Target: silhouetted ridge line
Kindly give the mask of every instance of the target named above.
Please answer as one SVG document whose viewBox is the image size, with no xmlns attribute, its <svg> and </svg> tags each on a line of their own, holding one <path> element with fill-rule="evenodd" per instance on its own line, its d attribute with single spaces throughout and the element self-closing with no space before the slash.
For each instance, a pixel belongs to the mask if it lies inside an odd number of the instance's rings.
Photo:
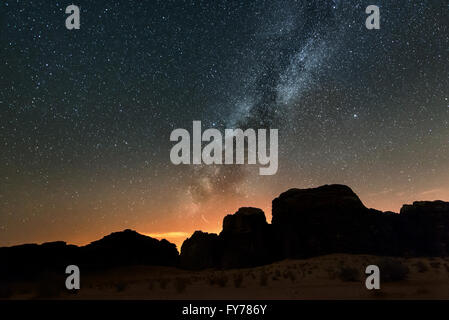
<svg viewBox="0 0 449 320">
<path fill-rule="evenodd" d="M 0 248 L 0 274 L 7 279 L 33 277 L 42 272 L 51 271 L 63 273 L 67 265 L 74 264 L 82 267 L 84 271 L 100 271 L 111 267 L 137 265 L 177 266 L 185 269 L 230 268 L 249 267 L 271 263 L 278 260 L 289 258 L 303 258 L 334 253 L 369 254 L 388 256 L 449 256 L 449 202 L 439 201 L 421 201 L 403 206 L 399 214 L 366 208 L 360 199 L 347 185 L 326 185 L 317 188 L 305 189 L 291 189 L 279 195 L 272 203 L 272 224 L 267 223 L 264 212 L 259 208 L 243 207 L 236 212 L 223 218 L 223 229 L 219 235 L 197 231 L 182 243 L 180 256 L 175 245 L 165 240 L 157 240 L 128 229 L 121 232 L 115 232 L 85 246 L 79 247 L 61 241 L 45 243 L 41 245 L 31 244 Z"/>
<path fill-rule="evenodd" d="M 449 203 L 441 201 L 427 202 L 415 202 L 411 205 L 404 205 L 399 214 L 366 208 L 360 199 L 347 185 L 325 185 L 317 188 L 303 189 L 290 189 L 272 201 L 272 224 L 267 224 L 262 210 L 254 208 L 241 208 L 233 215 L 226 216 L 223 222 L 223 231 L 218 235 L 202 233 L 198 231 L 182 245 L 180 259 L 181 267 L 189 269 L 247 267 L 271 263 L 278 260 L 289 258 L 304 258 L 335 253 L 366 254 L 393 256 L 447 256 L 449 252 Z"/>
<path fill-rule="evenodd" d="M 79 266 L 84 272 L 99 271 L 112 267 L 136 265 L 178 266 L 179 254 L 175 245 L 165 240 L 159 240 L 139 234 L 135 231 L 127 229 L 121 232 L 116 232 L 104 237 L 85 246 L 68 245 L 63 241 L 45 243 L 40 245 L 30 244 L 0 248 L 0 268 L 1 278 L 8 280 L 20 279 L 27 280 L 32 280 L 40 274 L 48 272 L 56 272 L 63 275 L 66 267 L 72 264 Z"/>
</svg>

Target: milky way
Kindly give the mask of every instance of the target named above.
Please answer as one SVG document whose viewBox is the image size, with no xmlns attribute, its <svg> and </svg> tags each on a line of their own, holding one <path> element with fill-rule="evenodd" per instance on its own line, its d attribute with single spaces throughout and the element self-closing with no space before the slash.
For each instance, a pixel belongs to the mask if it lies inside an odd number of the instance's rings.
<svg viewBox="0 0 449 320">
<path fill-rule="evenodd" d="M 222 217 L 242 206 L 258 206 L 264 208 L 269 221 L 271 200 L 290 187 L 312 187 L 328 183 L 340 183 L 350 185 L 367 206 L 397 211 L 403 203 L 421 199 L 449 199 L 449 45 L 448 6 L 446 1 L 356 1 L 98 1 L 74 1 L 81 9 L 81 30 L 65 29 L 65 7 L 73 3 L 36 1 L 3 1 L 0 5 L 0 243 L 38 242 L 61 239 L 77 243 L 87 242 L 109 232 L 130 228 L 149 234 L 177 234 L 182 236 L 196 229 L 215 231 L 220 229 Z M 258 176 L 258 166 L 244 165 L 222 166 L 175 166 L 170 161 L 170 132 L 177 128 L 191 129 L 193 120 L 201 120 L 204 128 L 279 128 L 279 170 L 275 176 Z M 371 4 L 380 6 L 381 30 L 367 30 L 365 8 Z"/>
</svg>

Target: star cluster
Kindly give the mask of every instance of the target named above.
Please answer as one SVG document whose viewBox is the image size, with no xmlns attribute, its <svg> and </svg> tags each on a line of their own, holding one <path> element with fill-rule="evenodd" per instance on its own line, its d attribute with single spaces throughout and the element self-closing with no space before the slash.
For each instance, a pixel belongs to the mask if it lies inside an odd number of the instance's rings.
<svg viewBox="0 0 449 320">
<path fill-rule="evenodd" d="M 81 30 L 67 30 L 65 9 L 71 2 L 19 1 L 5 0 L 0 8 L 0 245 L 61 239 L 77 243 L 84 243 L 106 233 L 130 227 L 149 234 L 177 233 L 183 235 L 196 229 L 218 230 L 223 216 L 242 206 L 257 206 L 264 209 L 269 221 L 271 199 L 291 187 L 310 187 L 328 183 L 349 184 L 368 207 L 397 211 L 403 203 L 421 199 L 449 199 L 449 8 L 444 1 L 378 1 L 381 18 L 381 30 L 367 30 L 365 25 L 367 1 L 348 2 L 334 1 L 75 1 L 81 10 Z M 170 132 L 176 128 L 191 128 L 193 120 L 201 120 L 205 127 L 279 128 L 279 171 L 275 176 L 260 177 L 252 166 L 174 166 L 170 161 Z"/>
</svg>

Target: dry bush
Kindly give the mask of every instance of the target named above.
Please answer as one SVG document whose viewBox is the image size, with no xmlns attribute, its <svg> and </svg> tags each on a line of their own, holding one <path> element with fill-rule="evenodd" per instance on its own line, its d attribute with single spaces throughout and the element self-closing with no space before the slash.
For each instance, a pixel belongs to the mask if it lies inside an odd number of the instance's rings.
<svg viewBox="0 0 449 320">
<path fill-rule="evenodd" d="M 162 278 L 160 279 L 159 280 L 159 284 L 161 289 L 166 289 L 166 288 L 170 281 L 170 279 L 166 278 Z"/>
<path fill-rule="evenodd" d="M 8 299 L 13 295 L 13 291 L 11 287 L 8 283 L 0 283 L 0 299 Z"/>
<path fill-rule="evenodd" d="M 418 262 L 413 265 L 418 269 L 416 270 L 420 273 L 422 273 L 427 272 L 429 269 L 426 263 L 422 262 L 423 261 L 418 261 Z"/>
<path fill-rule="evenodd" d="M 391 258 L 385 258 L 380 260 L 379 264 L 378 264 L 380 271 L 381 280 L 385 282 L 395 282 L 405 280 L 408 276 L 409 272 L 409 268 L 398 260 Z"/>
<path fill-rule="evenodd" d="M 186 278 L 182 278 L 178 277 L 175 280 L 175 288 L 177 293 L 181 293 L 184 292 L 187 287 L 190 283 L 190 280 Z"/>
<path fill-rule="evenodd" d="M 40 299 L 45 299 L 56 298 L 60 296 L 64 292 L 69 292 L 65 286 L 65 278 L 54 274 L 48 273 L 44 273 L 41 277 L 39 282 L 37 284 L 35 298 Z M 71 291 L 76 291 L 75 289 Z"/>
<path fill-rule="evenodd" d="M 336 279 L 338 275 L 336 271 L 332 268 L 326 268 L 326 270 L 325 270 L 327 273 L 330 280 L 334 280 Z"/>
<path fill-rule="evenodd" d="M 360 281 L 360 273 L 358 269 L 352 267 L 348 267 L 344 266 L 338 271 L 337 275 L 339 279 L 345 282 L 355 282 Z"/>
<path fill-rule="evenodd" d="M 117 292 L 121 292 L 125 291 L 126 287 L 127 289 L 127 284 L 123 282 L 118 282 L 114 284 L 114 286 Z"/>
<path fill-rule="evenodd" d="M 447 272 L 449 273 L 449 265 L 448 264 L 444 264 L 444 266 Z"/>
<path fill-rule="evenodd" d="M 414 292 L 418 295 L 424 295 L 429 293 L 430 291 L 428 289 L 421 287 L 420 287 Z"/>
<path fill-rule="evenodd" d="M 288 271 L 284 271 L 283 273 L 283 277 L 286 279 L 290 279 L 293 283 L 294 282 L 296 278 L 293 272 L 289 270 Z"/>
<path fill-rule="evenodd" d="M 259 283 L 262 286 L 267 286 L 268 284 L 268 275 L 263 269 L 260 274 Z"/>
<path fill-rule="evenodd" d="M 210 277 L 209 277 L 208 281 L 210 285 L 217 285 L 221 287 L 225 287 L 228 281 L 228 277 L 224 274 L 220 274 L 222 275 L 214 275 Z"/>
<path fill-rule="evenodd" d="M 439 262 L 431 262 L 430 265 L 432 268 L 439 269 L 441 265 L 441 263 Z"/>
<path fill-rule="evenodd" d="M 387 293 L 385 291 L 379 290 L 370 290 L 370 295 L 374 297 L 375 298 L 379 299 L 383 299 L 387 298 Z"/>
<path fill-rule="evenodd" d="M 242 286 L 243 280 L 243 275 L 239 273 L 240 274 L 235 274 L 234 277 L 234 285 L 236 288 L 240 288 Z"/>
<path fill-rule="evenodd" d="M 216 283 L 221 287 L 225 287 L 228 281 L 228 277 L 224 274 L 221 274 L 223 275 L 217 277 L 216 279 Z"/>
</svg>

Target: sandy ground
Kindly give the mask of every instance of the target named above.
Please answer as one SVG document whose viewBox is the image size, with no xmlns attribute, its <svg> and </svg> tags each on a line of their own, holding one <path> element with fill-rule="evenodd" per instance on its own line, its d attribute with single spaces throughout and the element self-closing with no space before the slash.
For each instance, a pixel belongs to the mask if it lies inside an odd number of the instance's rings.
<svg viewBox="0 0 449 320">
<path fill-rule="evenodd" d="M 336 254 L 301 260 L 285 260 L 266 266 L 244 269 L 222 270 L 208 270 L 197 272 L 161 267 L 139 267 L 119 268 L 100 274 L 81 275 L 81 289 L 74 293 L 69 293 L 64 286 L 64 278 L 60 287 L 60 280 L 57 286 L 46 283 L 22 283 L 14 285 L 10 298 L 15 299 L 165 299 L 329 299 L 449 299 L 449 258 L 388 258 L 365 255 Z M 379 265 L 381 272 L 381 290 L 368 290 L 365 286 L 365 267 L 371 264 Z"/>
</svg>

